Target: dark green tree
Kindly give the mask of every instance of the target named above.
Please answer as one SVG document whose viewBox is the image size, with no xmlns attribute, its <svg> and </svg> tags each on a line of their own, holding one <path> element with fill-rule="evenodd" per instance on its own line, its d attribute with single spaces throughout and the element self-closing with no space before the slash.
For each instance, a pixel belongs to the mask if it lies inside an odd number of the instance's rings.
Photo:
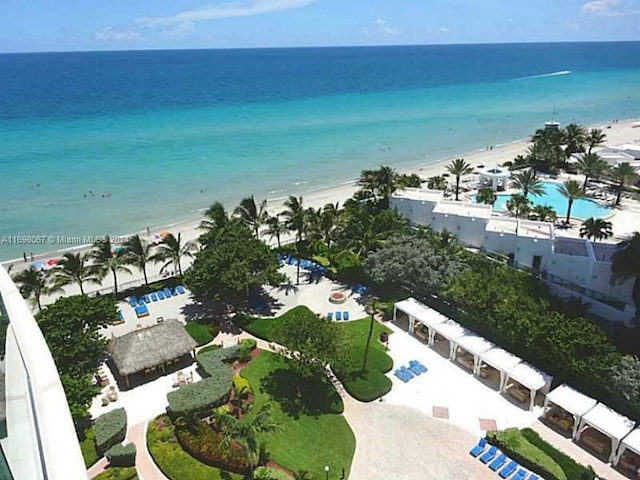
<svg viewBox="0 0 640 480">
<path fill-rule="evenodd" d="M 459 200 L 460 180 L 462 176 L 467 175 L 473 172 L 473 168 L 463 158 L 459 158 L 452 161 L 446 168 L 448 172 L 455 176 L 456 180 L 455 191 L 455 201 Z"/>
<path fill-rule="evenodd" d="M 566 221 L 569 222 L 572 207 L 575 200 L 584 197 L 584 192 L 583 194 L 582 188 L 578 182 L 574 180 L 568 180 L 561 185 L 557 187 L 559 193 L 567 199 L 568 203 L 566 218 Z"/>
<path fill-rule="evenodd" d="M 536 172 L 532 168 L 512 175 L 513 181 L 513 187 L 521 191 L 522 195 L 527 198 L 529 193 L 535 196 L 541 196 L 544 192 L 544 187 L 541 180 L 537 176 Z"/>
<path fill-rule="evenodd" d="M 114 285 L 114 296 L 118 295 L 118 282 L 117 275 L 119 272 L 132 273 L 126 264 L 126 259 L 124 254 L 124 250 L 114 251 L 109 235 L 104 238 L 93 243 L 92 249 L 89 253 L 89 257 L 92 261 L 94 270 L 102 280 L 108 273 L 112 274 Z"/>
<path fill-rule="evenodd" d="M 238 206 L 234 211 L 234 215 L 249 228 L 253 231 L 256 237 L 259 237 L 260 229 L 266 222 L 269 217 L 267 209 L 267 199 L 263 200 L 259 205 L 256 204 L 253 194 L 249 197 L 243 198 Z"/>
<path fill-rule="evenodd" d="M 52 270 L 53 277 L 56 287 L 60 287 L 74 283 L 78 285 L 82 296 L 84 293 L 84 284 L 88 282 L 96 284 L 100 284 L 101 281 L 100 276 L 88 263 L 86 254 L 82 253 L 75 254 L 71 253 L 65 253 Z"/>
<path fill-rule="evenodd" d="M 563 130 L 563 141 L 565 145 L 565 154 L 566 158 L 570 158 L 572 154 L 582 152 L 584 152 L 587 135 L 587 131 L 582 125 L 575 123 L 569 123 Z"/>
<path fill-rule="evenodd" d="M 182 242 L 180 233 L 176 236 L 170 233 L 163 238 L 163 240 L 157 246 L 154 254 L 149 259 L 149 261 L 163 263 L 161 270 L 162 271 L 172 264 L 175 269 L 177 267 L 179 275 L 182 276 L 181 260 L 183 257 L 192 258 L 196 245 L 192 242 Z"/>
<path fill-rule="evenodd" d="M 22 296 L 26 299 L 32 299 L 37 306 L 40 311 L 42 309 L 41 300 L 41 296 L 52 293 L 59 290 L 50 280 L 46 272 L 31 267 L 16 273 L 12 278 L 17 285 Z"/>
<path fill-rule="evenodd" d="M 586 176 L 583 185 L 583 192 L 585 192 L 589 179 L 597 178 L 608 169 L 608 164 L 595 153 L 586 153 L 578 160 L 576 166 L 578 171 Z"/>
<path fill-rule="evenodd" d="M 615 188 L 617 193 L 615 204 L 619 206 L 621 199 L 621 195 L 626 185 L 632 185 L 638 181 L 639 176 L 634 167 L 629 162 L 625 162 L 617 165 L 609 171 L 609 177 L 615 184 Z"/>
<path fill-rule="evenodd" d="M 580 228 L 580 237 L 584 238 L 585 237 L 597 241 L 611 237 L 613 234 L 612 227 L 612 223 L 603 219 L 595 218 L 591 217 L 583 221 L 583 222 Z"/>
<path fill-rule="evenodd" d="M 495 192 L 492 188 L 481 188 L 478 192 L 476 197 L 476 201 L 483 204 L 494 205 L 497 199 L 497 196 Z"/>
<path fill-rule="evenodd" d="M 148 281 L 146 268 L 147 264 L 150 260 L 152 247 L 151 244 L 143 239 L 139 235 L 135 235 L 128 238 L 122 247 L 124 247 L 123 256 L 127 263 L 132 265 L 142 271 L 144 277 L 145 285 L 148 285 Z"/>
<path fill-rule="evenodd" d="M 640 232 L 634 232 L 632 235 L 617 244 L 617 248 L 612 257 L 612 269 L 613 279 L 618 280 L 625 280 L 631 278 L 635 278 L 632 293 L 632 297 L 636 306 L 636 317 L 640 316 Z"/>
<path fill-rule="evenodd" d="M 592 153 L 592 150 L 597 147 L 604 144 L 606 141 L 606 134 L 600 129 L 595 128 L 590 130 L 586 136 L 585 141 L 587 148 L 587 153 Z"/>
</svg>

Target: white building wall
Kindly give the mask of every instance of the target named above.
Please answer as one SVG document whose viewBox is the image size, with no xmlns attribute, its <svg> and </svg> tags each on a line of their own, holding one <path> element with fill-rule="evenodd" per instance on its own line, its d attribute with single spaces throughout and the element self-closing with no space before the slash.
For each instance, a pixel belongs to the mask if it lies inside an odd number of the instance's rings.
<svg viewBox="0 0 640 480">
<path fill-rule="evenodd" d="M 462 217 L 454 214 L 432 213 L 432 221 L 431 225 L 434 230 L 439 231 L 446 230 L 455 234 L 462 243 L 480 248 L 484 242 L 485 232 L 488 220 L 483 218 L 467 217 Z"/>
<path fill-rule="evenodd" d="M 611 263 L 607 262 L 599 262 L 597 261 L 593 263 L 592 275 L 588 283 L 588 288 L 602 293 L 609 296 L 622 299 L 631 298 L 634 281 L 633 277 L 624 281 L 611 283 Z"/>
</svg>

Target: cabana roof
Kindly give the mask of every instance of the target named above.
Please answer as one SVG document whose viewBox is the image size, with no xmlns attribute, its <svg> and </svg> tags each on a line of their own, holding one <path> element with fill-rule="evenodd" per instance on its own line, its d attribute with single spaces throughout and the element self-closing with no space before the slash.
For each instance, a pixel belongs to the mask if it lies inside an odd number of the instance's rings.
<svg viewBox="0 0 640 480">
<path fill-rule="evenodd" d="M 456 343 L 462 348 L 473 355 L 478 355 L 489 350 L 494 347 L 494 344 L 483 338 L 479 336 L 474 333 L 470 333 L 456 340 Z"/>
<path fill-rule="evenodd" d="M 610 437 L 616 440 L 620 440 L 633 430 L 635 424 L 632 420 L 616 412 L 603 404 L 599 403 L 583 416 L 583 420 L 598 430 Z"/>
<path fill-rule="evenodd" d="M 563 384 L 551 391 L 546 398 L 551 402 L 557 405 L 569 413 L 582 417 L 597 404 L 597 401 L 579 392 L 565 384 Z"/>
<path fill-rule="evenodd" d="M 432 326 L 443 322 L 448 319 L 438 312 L 421 303 L 413 298 L 409 298 L 395 303 L 395 307 L 410 315 L 422 323 L 428 326 Z"/>
<path fill-rule="evenodd" d="M 433 326 L 433 330 L 449 340 L 455 340 L 471 332 L 456 322 L 450 319 L 445 321 L 437 324 Z"/>
<path fill-rule="evenodd" d="M 516 365 L 507 371 L 508 376 L 531 390 L 539 390 L 551 383 L 552 377 L 525 362 L 523 362 Z"/>
<path fill-rule="evenodd" d="M 501 348 L 495 347 L 481 354 L 481 360 L 497 369 L 505 372 L 514 367 L 522 361 L 520 358 Z"/>
<path fill-rule="evenodd" d="M 128 333 L 120 337 L 113 338 L 109 343 L 108 349 L 115 364 L 120 374 L 124 376 L 157 366 L 191 352 L 196 348 L 197 344 L 187 332 L 182 324 L 173 318 L 162 323 Z"/>
<path fill-rule="evenodd" d="M 626 437 L 622 441 L 622 445 L 631 450 L 640 456 L 640 429 L 635 429 Z"/>
</svg>

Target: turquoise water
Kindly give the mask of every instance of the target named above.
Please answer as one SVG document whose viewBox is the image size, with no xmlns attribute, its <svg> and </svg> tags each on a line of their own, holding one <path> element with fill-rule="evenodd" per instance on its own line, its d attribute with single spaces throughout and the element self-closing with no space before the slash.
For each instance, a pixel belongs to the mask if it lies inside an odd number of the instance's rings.
<svg viewBox="0 0 640 480">
<path fill-rule="evenodd" d="M 507 143 L 527 136 L 553 116 L 562 123 L 577 121 L 587 124 L 640 116 L 640 43 L 613 44 L 560 44 L 210 51 L 132 52 L 0 55 L 0 238 L 16 235 L 72 236 L 124 234 L 196 217 L 216 199 L 232 208 L 243 196 L 255 194 L 258 199 L 301 195 L 355 179 L 360 170 L 386 164 L 399 168 L 418 165 L 492 145 Z M 17 258 L 25 250 L 37 253 L 63 247 L 53 244 L 25 246 L 1 243 L 0 259 Z M 543 76 L 561 70 L 571 74 Z"/>
<path fill-rule="evenodd" d="M 552 207 L 560 219 L 566 216 L 568 205 L 567 199 L 559 193 L 558 188 L 560 184 L 551 182 L 544 182 L 543 184 L 545 191 L 543 195 L 537 196 L 529 194 L 528 199 L 535 205 L 547 205 Z M 572 205 L 571 214 L 572 218 L 584 219 L 592 217 L 597 218 L 603 218 L 612 213 L 611 208 L 590 199 L 576 199 Z M 506 204 L 512 195 L 506 194 L 498 194 L 494 209 L 501 211 L 506 211 Z"/>
</svg>

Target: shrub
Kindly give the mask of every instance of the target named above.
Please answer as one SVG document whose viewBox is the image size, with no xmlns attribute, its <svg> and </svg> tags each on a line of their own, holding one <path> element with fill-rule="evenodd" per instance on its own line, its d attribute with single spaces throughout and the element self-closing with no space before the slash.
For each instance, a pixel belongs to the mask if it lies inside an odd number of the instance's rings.
<svg viewBox="0 0 640 480">
<path fill-rule="evenodd" d="M 256 480 L 266 480 L 264 479 L 273 480 L 291 480 L 291 476 L 281 470 L 273 468 L 266 467 L 262 466 L 255 469 L 254 476 Z"/>
<path fill-rule="evenodd" d="M 222 374 L 214 377 L 208 377 L 199 382 L 187 385 L 175 391 L 169 392 L 167 396 L 170 409 L 174 414 L 185 413 L 192 413 L 203 416 L 209 413 L 211 409 L 226 402 L 232 385 L 230 372 L 227 370 L 225 375 Z"/>
<path fill-rule="evenodd" d="M 230 354 L 229 349 L 220 349 L 216 350 L 210 350 L 203 353 L 203 352 L 198 353 L 197 357 L 197 361 L 200 367 L 211 377 L 216 377 L 220 376 L 231 379 L 231 374 L 228 366 L 223 363 L 224 359 Z"/>
<path fill-rule="evenodd" d="M 185 329 L 189 334 L 196 342 L 198 346 L 205 345 L 213 340 L 213 336 L 208 326 L 197 322 L 190 322 L 185 325 Z"/>
<path fill-rule="evenodd" d="M 247 338 L 249 339 L 245 339 L 241 340 L 240 345 L 241 349 L 243 347 L 248 349 L 249 351 L 253 351 L 257 346 L 257 341 L 254 339 Z"/>
<path fill-rule="evenodd" d="M 134 467 L 118 467 L 116 468 L 108 468 L 102 473 L 92 479 L 94 480 L 134 480 L 138 479 L 137 472 Z"/>
<path fill-rule="evenodd" d="M 199 422 L 191 427 L 175 427 L 175 433 L 178 440 L 183 449 L 197 459 L 206 464 L 238 473 L 245 473 L 249 467 L 249 460 L 240 447 L 234 446 L 233 444 L 228 447 L 222 447 L 223 435 L 215 431 L 209 426 L 203 422 Z"/>
<path fill-rule="evenodd" d="M 96 449 L 95 436 L 94 426 L 90 425 L 81 435 L 83 437 L 80 442 L 80 446 L 84 461 L 87 469 L 97 462 L 100 457 Z"/>
<path fill-rule="evenodd" d="M 127 417 L 124 408 L 120 408 L 106 413 L 97 418 L 95 422 L 95 433 L 96 447 L 99 453 L 103 453 L 113 446 L 123 441 L 125 437 L 127 428 Z"/>
<path fill-rule="evenodd" d="M 117 444 L 106 451 L 105 456 L 111 466 L 126 467 L 135 466 L 136 452 L 136 446 L 132 442 L 125 445 Z"/>
<path fill-rule="evenodd" d="M 238 392 L 245 390 L 252 392 L 252 389 L 249 381 L 239 375 L 235 375 L 233 378 L 233 386 L 235 391 Z"/>
</svg>

